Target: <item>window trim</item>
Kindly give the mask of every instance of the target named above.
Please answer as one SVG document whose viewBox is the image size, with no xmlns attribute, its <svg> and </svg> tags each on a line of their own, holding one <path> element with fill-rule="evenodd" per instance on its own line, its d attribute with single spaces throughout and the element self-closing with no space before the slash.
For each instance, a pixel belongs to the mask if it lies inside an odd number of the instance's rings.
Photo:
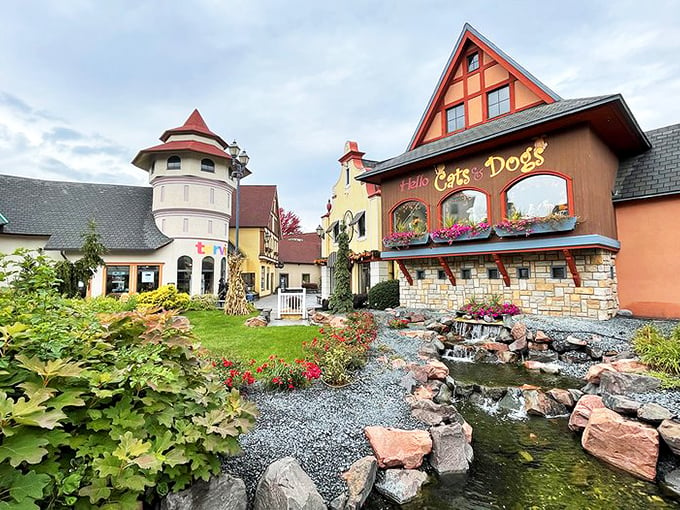
<svg viewBox="0 0 680 510">
<path fill-rule="evenodd" d="M 182 159 L 180 156 L 176 155 L 172 155 L 167 158 L 166 163 L 166 169 L 169 170 L 181 170 L 181 167 Z M 176 162 L 178 166 L 173 166 L 171 168 L 171 161 L 169 160 L 173 160 L 172 163 L 174 165 Z"/>
<path fill-rule="evenodd" d="M 552 265 L 551 268 L 550 279 L 559 280 L 567 279 L 568 275 L 566 265 Z M 563 271 L 563 276 L 559 277 L 555 276 L 554 270 L 559 269 Z"/>
<path fill-rule="evenodd" d="M 208 158 L 203 158 L 201 161 L 200 165 L 200 169 L 202 172 L 215 173 L 215 163 L 212 159 Z M 210 165 L 205 165 L 205 168 L 203 163 L 207 161 L 208 162 L 212 165 L 210 170 Z"/>
<path fill-rule="evenodd" d="M 500 193 L 501 205 L 502 221 L 507 221 L 507 193 L 514 185 L 523 180 L 542 175 L 550 175 L 562 178 L 566 181 L 567 189 L 568 215 L 573 217 L 575 214 L 574 206 L 573 183 L 573 179 L 571 176 L 552 170 L 541 170 L 537 171 L 533 171 L 527 174 L 518 176 L 507 183 L 502 189 Z"/>
<path fill-rule="evenodd" d="M 465 69 L 466 75 L 480 70 L 481 66 L 481 57 L 478 49 L 466 55 L 465 60 L 466 65 Z M 473 69 L 470 69 L 470 61 L 477 55 L 477 67 Z"/>
<path fill-rule="evenodd" d="M 445 132 L 447 135 L 459 132 L 467 128 L 467 112 L 466 105 L 465 101 L 458 103 L 451 106 L 445 107 L 444 111 L 445 115 L 444 121 L 446 126 Z M 449 122 L 448 115 L 449 111 L 453 110 L 462 106 L 463 114 L 463 126 L 459 128 L 453 130 L 449 130 Z"/>
<path fill-rule="evenodd" d="M 461 268 L 460 272 L 460 276 L 461 280 L 471 280 L 472 278 L 472 272 L 471 268 Z M 468 277 L 465 277 L 467 273 Z"/>
<path fill-rule="evenodd" d="M 516 268 L 516 271 L 517 279 L 523 280 L 527 280 L 531 278 L 531 272 L 530 267 L 526 266 L 521 266 Z M 528 276 L 524 277 L 522 276 L 522 272 L 526 269 L 526 275 Z"/>
<path fill-rule="evenodd" d="M 492 280 L 500 280 L 502 275 L 500 273 L 499 269 L 496 267 L 487 267 L 487 279 Z M 497 277 L 491 277 L 491 272 L 494 271 L 496 275 L 497 273 Z"/>
<path fill-rule="evenodd" d="M 515 88 L 510 86 L 510 80 L 506 83 L 500 85 L 490 90 L 486 90 L 484 94 L 484 102 L 485 110 L 484 114 L 487 121 L 492 119 L 496 119 L 514 112 L 514 96 L 513 89 Z M 504 87 L 508 89 L 508 111 L 497 114 L 499 115 L 491 116 L 489 114 L 489 95 L 495 92 L 501 91 Z"/>
<path fill-rule="evenodd" d="M 405 203 L 414 201 L 422 204 L 425 206 L 426 214 L 427 218 L 426 219 L 425 232 L 429 232 L 431 223 L 431 208 L 429 204 L 418 198 L 413 197 L 409 198 L 403 199 L 392 206 L 389 212 L 389 220 L 390 232 L 395 232 L 394 227 L 394 211 L 400 206 Z"/>
<path fill-rule="evenodd" d="M 444 201 L 454 194 L 468 190 L 480 192 L 484 194 L 486 198 L 487 224 L 493 225 L 491 214 L 491 194 L 484 189 L 472 186 L 464 186 L 459 188 L 455 188 L 450 192 L 442 197 L 437 204 L 437 212 L 438 216 L 437 221 L 439 228 L 444 228 L 443 223 L 443 209 L 442 209 Z"/>
</svg>

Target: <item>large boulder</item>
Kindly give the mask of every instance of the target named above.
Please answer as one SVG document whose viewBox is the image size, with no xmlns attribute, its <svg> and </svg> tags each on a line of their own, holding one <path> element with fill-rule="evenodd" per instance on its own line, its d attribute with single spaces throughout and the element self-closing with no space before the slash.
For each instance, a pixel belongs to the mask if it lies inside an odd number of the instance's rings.
<svg viewBox="0 0 680 510">
<path fill-rule="evenodd" d="M 342 478 L 346 481 L 348 488 L 347 498 L 344 504 L 344 510 L 357 510 L 362 508 L 372 489 L 376 478 L 377 470 L 377 462 L 375 458 L 371 456 L 367 456 L 360 459 L 353 464 L 347 472 L 343 473 Z"/>
<path fill-rule="evenodd" d="M 423 457 L 432 451 L 432 441 L 428 432 L 420 430 L 406 430 L 373 426 L 363 430 L 375 454 L 380 468 L 403 467 L 407 469 L 413 469 L 419 467 L 423 461 Z"/>
<path fill-rule="evenodd" d="M 428 372 L 428 378 L 431 379 L 445 381 L 449 374 L 449 368 L 445 364 L 440 361 L 429 361 L 426 365 Z"/>
<path fill-rule="evenodd" d="M 563 405 L 567 408 L 573 408 L 575 404 L 574 399 L 572 395 L 569 391 L 565 389 L 553 388 L 547 392 L 550 397 L 557 402 Z"/>
<path fill-rule="evenodd" d="M 527 414 L 548 417 L 553 417 L 567 414 L 567 408 L 562 404 L 554 400 L 541 390 L 524 390 L 523 394 L 525 401 L 524 406 Z"/>
<path fill-rule="evenodd" d="M 288 510 L 326 510 L 327 506 L 310 477 L 304 472 L 294 457 L 285 457 L 274 462 L 266 469 L 259 481 L 256 489 L 254 503 L 254 510 L 269 510 L 273 509 Z"/>
<path fill-rule="evenodd" d="M 412 409 L 412 416 L 416 419 L 425 423 L 428 425 L 433 426 L 448 422 L 456 422 L 462 419 L 454 406 L 443 404 L 438 404 L 430 400 L 425 400 L 417 399 L 411 395 L 406 398 Z"/>
<path fill-rule="evenodd" d="M 626 373 L 606 371 L 600 375 L 600 392 L 614 394 L 618 395 L 634 393 L 644 393 L 658 389 L 661 383 L 659 379 L 649 376 L 632 373 Z"/>
<path fill-rule="evenodd" d="M 248 501 L 245 484 L 242 480 L 225 473 L 217 477 L 211 478 L 209 482 L 199 480 L 187 489 L 177 493 L 168 494 L 162 501 L 160 506 L 162 510 L 246 510 Z"/>
<path fill-rule="evenodd" d="M 665 473 L 662 478 L 660 485 L 668 492 L 677 498 L 680 498 L 680 469 L 675 469 L 675 470 Z"/>
<path fill-rule="evenodd" d="M 574 431 L 579 431 L 585 428 L 594 409 L 604 408 L 605 406 L 601 397 L 594 395 L 585 395 L 579 399 L 570 417 L 568 427 Z"/>
<path fill-rule="evenodd" d="M 654 481 L 659 451 L 659 434 L 654 428 L 636 421 L 629 420 L 606 408 L 593 409 L 583 433 L 582 440 L 582 445 L 584 449 L 596 457 L 643 480 Z"/>
<path fill-rule="evenodd" d="M 510 332 L 512 336 L 515 341 L 520 340 L 527 340 L 527 326 L 521 322 L 517 322 L 511 328 Z"/>
<path fill-rule="evenodd" d="M 602 397 L 603 402 L 606 407 L 620 414 L 627 414 L 636 416 L 638 410 L 641 406 L 641 403 L 627 397 L 619 395 L 604 394 Z"/>
<path fill-rule="evenodd" d="M 658 431 L 660 435 L 675 455 L 680 456 L 680 422 L 672 419 L 665 419 L 658 428 Z"/>
<path fill-rule="evenodd" d="M 465 432 L 459 422 L 451 425 L 443 425 L 431 428 L 430 433 L 432 438 L 433 444 L 432 454 L 430 458 L 430 463 L 435 470 L 439 475 L 450 474 L 462 474 L 467 472 L 473 459 L 473 450 L 467 440 Z"/>
<path fill-rule="evenodd" d="M 410 502 L 417 498 L 420 492 L 422 486 L 427 480 L 427 475 L 421 471 L 410 469 L 388 469 L 379 476 L 375 486 L 378 491 L 388 499 L 400 505 Z"/>
</svg>

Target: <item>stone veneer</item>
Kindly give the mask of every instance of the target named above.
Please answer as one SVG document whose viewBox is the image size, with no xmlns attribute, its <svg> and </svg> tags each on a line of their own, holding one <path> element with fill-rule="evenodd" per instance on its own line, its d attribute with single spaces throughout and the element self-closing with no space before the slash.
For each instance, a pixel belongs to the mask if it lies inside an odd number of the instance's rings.
<svg viewBox="0 0 680 510">
<path fill-rule="evenodd" d="M 486 255 L 463 257 L 444 257 L 456 278 L 456 286 L 452 286 L 446 276 L 442 279 L 438 279 L 438 273 L 442 268 L 436 258 L 403 260 L 414 281 L 410 287 L 404 276 L 400 273 L 400 305 L 410 308 L 446 309 L 455 310 L 474 297 L 479 300 L 495 295 L 520 307 L 523 313 L 581 317 L 603 320 L 613 317 L 618 309 L 617 286 L 615 268 L 615 254 L 601 249 L 571 250 L 581 279 L 581 287 L 576 287 L 563 255 L 559 251 L 500 255 L 512 283 L 506 288 L 502 279 L 488 279 L 487 268 L 497 268 L 492 256 Z M 554 265 L 566 267 L 566 279 L 551 279 L 551 269 Z M 529 279 L 517 279 L 517 267 L 529 267 Z M 461 274 L 462 268 L 471 269 L 471 278 L 463 281 Z M 418 279 L 417 270 L 424 270 L 423 279 Z"/>
</svg>

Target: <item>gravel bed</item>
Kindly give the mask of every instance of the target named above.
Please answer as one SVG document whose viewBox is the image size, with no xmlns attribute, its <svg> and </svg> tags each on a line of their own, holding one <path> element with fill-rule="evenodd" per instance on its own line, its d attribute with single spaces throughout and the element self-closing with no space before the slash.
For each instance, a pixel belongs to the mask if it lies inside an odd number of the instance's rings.
<svg viewBox="0 0 680 510">
<path fill-rule="evenodd" d="M 400 357 L 408 361 L 416 361 L 420 340 L 407 338 L 381 326 L 379 336 L 372 346 L 370 359 L 354 383 L 344 388 L 332 389 L 317 380 L 311 388 L 289 392 L 265 392 L 256 388 L 249 390 L 248 399 L 254 402 L 261 412 L 254 429 L 239 439 L 244 452 L 243 456 L 225 459 L 224 470 L 244 480 L 251 500 L 258 480 L 268 465 L 282 457 L 293 456 L 314 481 L 321 495 L 329 502 L 347 488 L 339 475 L 358 459 L 373 453 L 362 431 L 367 426 L 387 426 L 408 429 L 427 428 L 410 417 L 410 409 L 404 400 L 405 390 L 399 383 L 405 372 L 376 359 L 383 355 Z M 384 322 L 384 314 L 375 313 L 380 322 Z"/>
</svg>

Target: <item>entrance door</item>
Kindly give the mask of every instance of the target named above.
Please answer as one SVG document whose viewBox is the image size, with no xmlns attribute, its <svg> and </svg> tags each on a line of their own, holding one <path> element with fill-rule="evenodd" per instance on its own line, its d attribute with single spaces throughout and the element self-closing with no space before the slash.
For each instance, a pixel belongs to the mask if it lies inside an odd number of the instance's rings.
<svg viewBox="0 0 680 510">
<path fill-rule="evenodd" d="M 284 290 L 288 288 L 289 284 L 289 274 L 285 273 L 280 273 L 279 278 L 279 286 L 281 290 Z"/>
</svg>

